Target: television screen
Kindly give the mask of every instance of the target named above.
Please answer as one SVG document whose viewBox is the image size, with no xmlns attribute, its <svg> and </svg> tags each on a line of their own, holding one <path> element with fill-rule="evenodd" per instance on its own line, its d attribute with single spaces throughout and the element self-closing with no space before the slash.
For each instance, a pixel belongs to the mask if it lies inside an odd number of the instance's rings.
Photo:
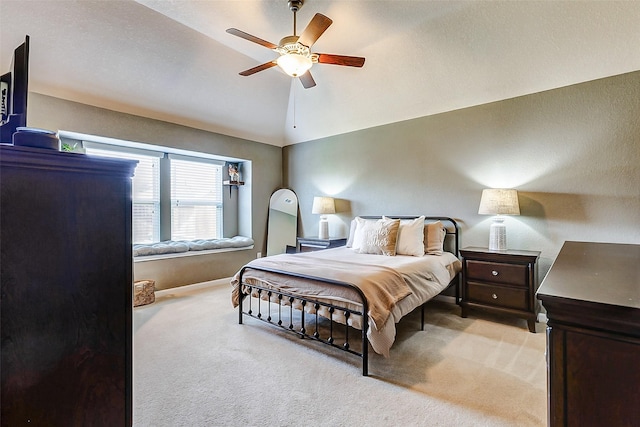
<svg viewBox="0 0 640 427">
<path fill-rule="evenodd" d="M 5 123 L 8 119 L 9 114 L 10 94 L 11 73 L 6 73 L 0 77 L 0 83 L 1 105 L 1 110 L 0 123 Z"/>
<path fill-rule="evenodd" d="M 27 114 L 28 83 L 29 61 L 29 36 L 27 35 L 24 43 L 19 46 L 15 49 L 12 62 L 11 71 L 1 76 L 0 81 L 0 89 L 2 96 L 1 100 L 2 104 L 2 123 L 0 126 L 0 143 L 11 143 L 13 134 L 17 127 L 25 127 Z"/>
</svg>

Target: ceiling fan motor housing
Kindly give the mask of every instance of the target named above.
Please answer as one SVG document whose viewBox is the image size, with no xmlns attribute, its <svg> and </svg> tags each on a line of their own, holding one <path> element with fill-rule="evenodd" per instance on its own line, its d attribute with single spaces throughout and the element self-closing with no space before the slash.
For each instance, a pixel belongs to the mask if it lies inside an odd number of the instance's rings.
<svg viewBox="0 0 640 427">
<path fill-rule="evenodd" d="M 305 55 L 309 55 L 310 49 L 298 42 L 299 36 L 286 36 L 280 40 L 279 46 L 275 50 L 282 54 L 295 53 Z"/>
</svg>

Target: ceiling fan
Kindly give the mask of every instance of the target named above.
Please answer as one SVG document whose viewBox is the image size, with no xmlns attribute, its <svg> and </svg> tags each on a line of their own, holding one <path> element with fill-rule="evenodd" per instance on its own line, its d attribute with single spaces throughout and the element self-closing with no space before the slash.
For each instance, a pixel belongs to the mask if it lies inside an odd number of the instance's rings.
<svg viewBox="0 0 640 427">
<path fill-rule="evenodd" d="M 276 59 L 238 73 L 243 76 L 248 76 L 278 65 L 284 72 L 292 77 L 298 77 L 305 88 L 313 88 L 316 84 L 309 70 L 314 63 L 320 63 L 356 67 L 362 67 L 365 61 L 364 57 L 359 57 L 317 53 L 312 53 L 310 50 L 313 45 L 332 23 L 331 19 L 319 13 L 314 16 L 300 36 L 296 35 L 296 13 L 302 6 L 305 0 L 289 0 L 288 5 L 293 14 L 293 35 L 287 36 L 281 39 L 279 45 L 277 45 L 244 32 L 235 28 L 228 28 L 226 32 L 266 47 L 280 54 Z"/>
</svg>

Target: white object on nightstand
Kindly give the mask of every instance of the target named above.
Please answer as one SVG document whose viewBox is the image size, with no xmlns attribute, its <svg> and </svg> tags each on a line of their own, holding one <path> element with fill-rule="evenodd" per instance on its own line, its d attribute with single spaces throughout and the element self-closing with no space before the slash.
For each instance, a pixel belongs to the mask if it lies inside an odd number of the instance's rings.
<svg viewBox="0 0 640 427">
<path fill-rule="evenodd" d="M 314 197 L 313 202 L 312 210 L 312 214 L 320 214 L 319 231 L 318 235 L 320 239 L 329 239 L 327 214 L 335 214 L 335 203 L 333 197 Z"/>
<path fill-rule="evenodd" d="M 482 193 L 478 214 L 495 215 L 493 222 L 490 227 L 489 249 L 499 251 L 507 250 L 506 235 L 506 228 L 503 215 L 519 215 L 520 213 L 517 191 L 514 189 L 484 189 Z"/>
</svg>

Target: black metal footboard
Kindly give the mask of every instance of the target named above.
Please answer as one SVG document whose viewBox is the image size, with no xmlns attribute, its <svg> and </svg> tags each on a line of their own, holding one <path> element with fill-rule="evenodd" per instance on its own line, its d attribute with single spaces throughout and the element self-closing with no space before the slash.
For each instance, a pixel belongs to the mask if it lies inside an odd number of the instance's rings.
<svg viewBox="0 0 640 427">
<path fill-rule="evenodd" d="M 368 314 L 368 303 L 362 291 L 355 285 L 348 283 L 324 278 L 298 274 L 277 270 L 259 267 L 246 266 L 241 269 L 239 276 L 239 302 L 238 306 L 239 324 L 243 324 L 243 315 L 249 316 L 296 334 L 302 338 L 308 338 L 355 355 L 362 358 L 362 376 L 368 376 L 368 345 L 367 332 L 369 325 Z M 317 281 L 328 284 L 350 288 L 359 295 L 361 307 L 360 311 L 339 306 L 309 297 L 303 297 L 260 285 L 244 283 L 243 276 L 247 270 L 258 270 L 298 278 Z M 349 342 L 349 318 L 354 315 L 361 315 L 361 351 L 353 350 Z M 341 313 L 345 316 L 344 333 L 338 344 L 334 335 L 334 327 L 341 327 L 333 318 L 334 313 Z M 330 314 L 328 331 L 321 333 L 319 326 L 320 318 L 325 318 L 318 313 L 321 307 L 326 309 Z M 300 318 L 295 326 L 293 313 L 296 309 L 292 306 L 297 299 L 303 307 L 300 311 Z M 314 308 L 314 313 L 307 313 L 305 310 L 307 303 Z M 288 316 L 283 316 L 283 311 L 288 312 Z M 245 309 L 245 299 L 248 305 Z M 253 297 L 254 291 L 258 295 Z M 268 299 L 262 299 L 265 295 Z"/>
</svg>

